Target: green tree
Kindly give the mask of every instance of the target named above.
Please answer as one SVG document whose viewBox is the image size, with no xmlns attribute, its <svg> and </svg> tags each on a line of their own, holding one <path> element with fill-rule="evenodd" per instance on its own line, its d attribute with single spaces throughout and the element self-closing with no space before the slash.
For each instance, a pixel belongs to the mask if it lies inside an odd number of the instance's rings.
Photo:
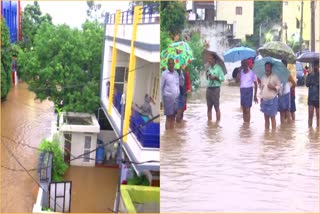
<svg viewBox="0 0 320 214">
<path fill-rule="evenodd" d="M 204 50 L 204 44 L 202 44 L 200 36 L 200 34 L 196 32 L 193 32 L 189 41 L 188 42 L 188 43 L 190 47 L 193 51 L 193 56 L 194 60 L 192 62 L 188 67 L 189 73 L 190 73 L 190 77 L 192 84 L 193 87 L 197 89 L 200 85 L 200 80 L 199 82 L 200 76 L 200 72 L 203 68 L 204 67 L 202 59 L 202 53 Z"/>
<path fill-rule="evenodd" d="M 253 44 L 256 49 L 259 48 L 259 37 L 260 25 L 265 26 L 265 25 L 270 26 L 273 24 L 277 23 L 281 23 L 282 15 L 282 1 L 254 1 L 254 34 L 251 36 L 247 38 L 249 44 Z M 262 38 L 264 38 L 264 32 L 262 32 Z"/>
<path fill-rule="evenodd" d="M 48 14 L 42 15 L 42 13 L 40 9 L 40 7 L 37 1 L 36 1 L 31 5 L 27 5 L 22 13 L 22 28 L 23 42 L 22 46 L 26 48 L 29 48 L 33 46 L 34 41 L 34 37 L 36 34 L 37 30 L 40 26 L 44 22 L 52 24 L 52 17 Z"/>
<path fill-rule="evenodd" d="M 23 77 L 28 84 L 31 91 L 35 92 L 37 98 L 41 100 L 49 99 L 54 102 L 55 106 L 63 106 L 63 111 L 84 112 L 92 113 L 96 111 L 99 105 L 99 88 L 101 59 L 103 36 L 103 29 L 98 23 L 86 21 L 83 25 L 83 30 L 73 29 L 66 25 L 61 25 L 55 26 L 48 23 L 41 24 L 34 38 L 33 50 L 26 52 L 20 52 L 18 63 Z"/>
<path fill-rule="evenodd" d="M 186 16 L 185 7 L 183 3 L 182 2 L 172 1 L 161 1 L 160 6 L 160 17 L 161 17 L 160 21 L 160 25 L 161 31 L 165 31 L 169 33 L 172 38 L 176 35 L 180 35 L 185 26 L 186 22 Z"/>
<path fill-rule="evenodd" d="M 170 36 L 169 33 L 170 32 L 165 31 L 161 31 L 160 34 L 160 50 L 161 52 L 167 48 L 172 42 L 173 44 L 173 41 Z"/>
<path fill-rule="evenodd" d="M 87 3 L 88 8 L 87 11 L 87 16 L 90 21 L 99 22 L 99 23 L 103 23 L 105 15 L 105 11 L 102 11 L 101 8 L 101 3 L 96 3 L 92 0 L 87 1 Z"/>
<path fill-rule="evenodd" d="M 8 27 L 7 27 L 5 19 L 1 16 L 1 100 L 5 100 L 7 96 L 7 95 L 10 90 L 12 86 L 11 70 L 12 56 L 12 52 L 10 42 L 10 37 Z"/>
<path fill-rule="evenodd" d="M 52 179 L 54 182 L 58 182 L 63 180 L 63 176 L 64 174 L 68 168 L 68 166 L 64 161 L 63 153 L 60 146 L 60 142 L 59 142 L 55 140 L 51 141 L 45 139 L 44 138 L 39 146 L 40 151 L 51 152 L 53 153 L 53 160 L 52 175 Z"/>
</svg>

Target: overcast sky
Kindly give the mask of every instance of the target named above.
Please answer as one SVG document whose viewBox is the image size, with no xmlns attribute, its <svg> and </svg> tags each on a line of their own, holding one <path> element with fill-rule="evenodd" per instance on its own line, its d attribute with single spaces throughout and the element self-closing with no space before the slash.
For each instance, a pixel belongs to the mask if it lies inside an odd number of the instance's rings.
<svg viewBox="0 0 320 214">
<path fill-rule="evenodd" d="M 86 1 L 38 1 L 42 14 L 48 13 L 52 16 L 52 20 L 54 24 L 66 24 L 71 27 L 75 27 L 80 28 L 86 19 L 87 15 L 86 10 L 88 9 Z M 96 1 L 97 3 L 101 3 L 102 7 L 101 9 L 107 12 L 114 13 L 118 9 L 123 11 L 128 9 L 129 1 L 121 1 Z M 21 1 L 22 10 L 28 4 L 33 4 L 33 1 Z"/>
</svg>

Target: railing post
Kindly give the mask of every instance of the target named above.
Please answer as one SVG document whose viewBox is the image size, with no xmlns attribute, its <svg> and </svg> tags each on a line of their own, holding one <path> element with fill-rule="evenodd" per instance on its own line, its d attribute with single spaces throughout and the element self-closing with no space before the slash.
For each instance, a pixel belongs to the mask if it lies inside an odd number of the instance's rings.
<svg viewBox="0 0 320 214">
<path fill-rule="evenodd" d="M 149 19 L 149 23 L 153 22 L 152 21 L 153 13 L 153 6 L 150 6 L 150 10 Z"/>
</svg>

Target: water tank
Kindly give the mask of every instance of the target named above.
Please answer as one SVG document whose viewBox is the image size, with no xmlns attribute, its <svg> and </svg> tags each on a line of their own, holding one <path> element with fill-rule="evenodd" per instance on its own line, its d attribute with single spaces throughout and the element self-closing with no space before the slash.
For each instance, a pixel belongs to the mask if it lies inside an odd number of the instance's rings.
<svg viewBox="0 0 320 214">
<path fill-rule="evenodd" d="M 103 164 L 105 156 L 105 150 L 103 145 L 101 144 L 99 144 L 99 145 L 96 152 L 96 163 L 99 164 Z"/>
</svg>

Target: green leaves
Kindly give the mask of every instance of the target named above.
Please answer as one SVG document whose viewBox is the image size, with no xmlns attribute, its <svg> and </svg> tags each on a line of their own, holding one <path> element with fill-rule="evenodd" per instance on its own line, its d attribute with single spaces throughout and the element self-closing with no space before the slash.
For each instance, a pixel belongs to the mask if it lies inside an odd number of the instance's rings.
<svg viewBox="0 0 320 214">
<path fill-rule="evenodd" d="M 39 4 L 35 1 L 33 5 L 27 5 L 24 10 L 22 14 L 22 25 L 23 43 L 23 47 L 26 48 L 30 49 L 33 45 L 34 41 L 34 37 L 36 34 L 39 27 L 42 23 L 47 23 L 52 24 L 52 18 L 49 14 L 45 14 L 43 17 L 42 15 Z"/>
<path fill-rule="evenodd" d="M 249 44 L 249 48 L 250 47 L 254 46 L 254 50 L 255 49 L 259 48 L 259 36 L 260 24 L 263 26 L 272 26 L 272 24 L 274 24 L 281 23 L 282 15 L 282 1 L 254 1 L 254 34 L 246 39 L 248 40 Z M 264 32 L 268 32 L 268 30 L 264 29 L 262 29 L 262 34 L 261 39 L 264 40 L 265 36 Z"/>
<path fill-rule="evenodd" d="M 63 153 L 60 146 L 60 142 L 56 141 L 57 140 L 50 141 L 44 138 L 39 146 L 39 148 L 40 150 L 53 153 L 53 172 L 52 176 L 53 176 L 52 180 L 55 182 L 58 182 L 63 180 L 63 176 L 67 169 L 68 169 L 68 165 L 64 163 L 64 160 Z"/>
<path fill-rule="evenodd" d="M 184 28 L 186 23 L 186 15 L 184 5 L 182 2 L 174 1 L 164 2 L 166 1 L 161 1 L 161 5 L 160 6 L 161 10 L 160 14 L 161 18 L 160 21 L 161 31 L 166 31 L 170 33 L 168 34 L 175 35 L 180 34 Z"/>
<path fill-rule="evenodd" d="M 6 21 L 2 16 L 1 21 L 1 100 L 5 100 L 8 93 L 12 85 L 11 73 L 12 53 L 12 49 L 10 44 L 10 40 L 9 31 L 6 24 Z"/>
<path fill-rule="evenodd" d="M 189 40 L 188 43 L 193 51 L 193 56 L 194 60 L 192 62 L 188 67 L 190 75 L 190 77 L 193 87 L 198 88 L 200 85 L 200 80 L 199 82 L 200 76 L 200 72 L 203 68 L 202 55 L 203 50 L 204 52 L 204 46 L 201 41 L 200 34 L 196 32 L 193 32 L 191 36 L 190 42 Z"/>
<path fill-rule="evenodd" d="M 41 100 L 49 99 L 57 105 L 63 102 L 63 109 L 67 111 L 80 112 L 87 112 L 91 113 L 96 111 L 99 105 L 99 87 L 102 55 L 103 33 L 103 29 L 99 24 L 87 21 L 83 25 L 83 30 L 73 29 L 66 25 L 60 25 L 56 26 L 48 23 L 42 23 L 34 37 L 34 44 L 32 49 L 20 53 L 18 64 L 21 68 L 22 77 L 29 84 L 29 89 L 35 92 L 37 98 Z"/>
</svg>

